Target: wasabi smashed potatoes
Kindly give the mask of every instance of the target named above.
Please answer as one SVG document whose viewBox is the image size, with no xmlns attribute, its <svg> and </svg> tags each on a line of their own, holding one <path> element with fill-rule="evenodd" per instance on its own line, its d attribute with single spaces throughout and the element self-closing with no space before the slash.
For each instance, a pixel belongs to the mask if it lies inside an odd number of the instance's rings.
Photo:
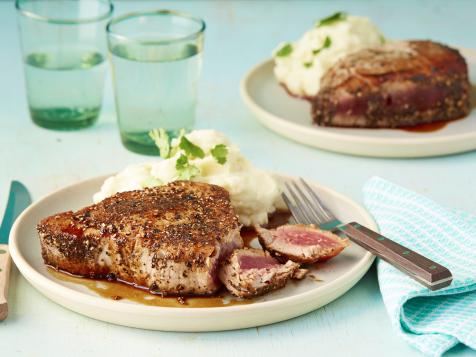
<svg viewBox="0 0 476 357">
<path fill-rule="evenodd" d="M 119 173 L 106 179 L 101 188 L 93 197 L 95 203 L 118 192 L 134 190 L 163 185 L 176 180 L 185 179 L 213 184 L 223 187 L 230 193 L 231 203 L 242 224 L 246 226 L 268 223 L 268 214 L 275 211 L 280 201 L 280 188 L 275 180 L 270 174 L 254 167 L 240 152 L 239 148 L 230 142 L 224 134 L 213 130 L 196 130 L 177 138 L 171 140 L 170 147 L 161 147 L 161 153 L 166 151 L 166 158 L 160 161 L 129 166 Z M 157 138 L 160 142 L 160 134 Z"/>
<path fill-rule="evenodd" d="M 275 50 L 273 55 L 275 64 L 274 73 L 278 81 L 284 85 L 291 94 L 301 97 L 314 97 L 320 89 L 320 79 L 336 62 L 347 55 L 365 48 L 382 44 L 385 40 L 381 33 L 371 21 L 364 17 L 352 16 L 339 12 L 317 22 L 313 28 L 305 33 L 299 40 L 293 43 L 283 43 Z"/>
</svg>

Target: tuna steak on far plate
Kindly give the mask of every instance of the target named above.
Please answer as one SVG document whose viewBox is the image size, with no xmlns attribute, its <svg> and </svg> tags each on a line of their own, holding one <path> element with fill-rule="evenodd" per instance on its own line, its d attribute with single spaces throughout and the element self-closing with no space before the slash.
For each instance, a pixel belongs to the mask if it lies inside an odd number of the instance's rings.
<svg viewBox="0 0 476 357">
<path fill-rule="evenodd" d="M 381 128 L 392 128 L 413 126 L 438 121 L 451 120 L 467 116 L 470 110 L 470 87 L 466 61 L 456 49 L 431 41 L 404 41 L 400 42 L 390 42 L 382 46 L 364 49 L 343 58 L 322 77 L 320 92 L 313 98 L 309 98 L 312 104 L 312 117 L 316 124 L 323 126 Z"/>
</svg>

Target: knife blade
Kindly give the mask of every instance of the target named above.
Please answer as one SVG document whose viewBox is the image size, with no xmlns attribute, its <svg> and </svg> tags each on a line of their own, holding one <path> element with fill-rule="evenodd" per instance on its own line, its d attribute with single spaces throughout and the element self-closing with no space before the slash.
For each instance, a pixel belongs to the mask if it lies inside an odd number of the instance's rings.
<svg viewBox="0 0 476 357">
<path fill-rule="evenodd" d="M 30 205 L 31 201 L 31 197 L 27 189 L 21 182 L 17 181 L 12 181 L 11 184 L 7 204 L 1 226 L 0 227 L 0 244 L 8 244 L 10 230 L 15 220 L 18 216 L 26 207 Z"/>
<path fill-rule="evenodd" d="M 20 181 L 12 181 L 10 188 L 9 195 L 5 212 L 0 228 L 0 321 L 5 319 L 8 314 L 8 306 L 7 299 L 9 276 L 11 262 L 8 248 L 8 244 L 10 231 L 15 220 L 25 208 L 29 206 L 31 202 L 31 197 L 26 187 Z"/>
</svg>

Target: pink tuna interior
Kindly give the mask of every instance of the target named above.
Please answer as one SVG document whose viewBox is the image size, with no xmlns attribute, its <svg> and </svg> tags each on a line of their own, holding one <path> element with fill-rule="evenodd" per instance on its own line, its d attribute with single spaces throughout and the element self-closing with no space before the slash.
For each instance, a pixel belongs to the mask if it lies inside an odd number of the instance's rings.
<svg viewBox="0 0 476 357">
<path fill-rule="evenodd" d="M 340 245 L 336 241 L 317 231 L 297 227 L 289 228 L 277 231 L 277 238 L 283 240 L 289 244 L 301 246 L 307 246 L 318 245 L 324 248 L 329 247 L 334 247 Z"/>
<path fill-rule="evenodd" d="M 239 258 L 239 262 L 241 270 L 254 269 L 259 269 L 270 268 L 279 265 L 279 264 L 274 258 L 267 256 L 242 255 Z"/>
<path fill-rule="evenodd" d="M 211 278 L 214 284 L 219 285 L 221 284 L 218 274 L 218 270 L 221 263 L 230 256 L 233 251 L 238 248 L 242 248 L 242 243 L 241 238 L 238 240 L 233 240 L 229 242 L 225 243 L 221 245 L 220 254 L 218 258 L 219 259 L 215 259 L 211 268 L 210 273 Z"/>
<path fill-rule="evenodd" d="M 427 110 L 433 108 L 449 94 L 448 91 L 443 88 L 435 88 L 427 86 L 416 89 L 409 84 L 408 87 L 403 90 L 393 89 L 391 87 L 387 95 L 377 99 L 382 107 L 384 107 L 390 110 L 399 111 L 402 106 L 409 103 L 417 109 L 415 110 Z M 369 104 L 369 96 L 358 97 L 346 96 L 341 97 L 336 109 L 336 113 L 346 114 L 350 113 L 355 116 L 365 115 Z"/>
</svg>

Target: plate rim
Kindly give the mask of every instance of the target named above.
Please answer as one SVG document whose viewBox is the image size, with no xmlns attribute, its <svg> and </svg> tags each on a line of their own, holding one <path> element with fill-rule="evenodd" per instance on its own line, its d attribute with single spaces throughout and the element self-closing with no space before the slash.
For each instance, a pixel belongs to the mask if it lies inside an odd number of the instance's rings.
<svg viewBox="0 0 476 357">
<path fill-rule="evenodd" d="M 285 119 L 269 112 L 260 106 L 252 96 L 248 89 L 251 81 L 255 74 L 268 66 L 272 66 L 273 58 L 269 58 L 260 62 L 247 71 L 240 81 L 240 94 L 245 104 L 255 117 L 259 121 L 269 129 L 295 141 L 299 141 L 275 129 L 266 123 L 266 121 L 274 121 L 278 123 L 282 126 L 298 132 L 309 134 L 312 130 L 312 134 L 317 140 L 320 138 L 329 138 L 338 140 L 344 143 L 354 143 L 375 145 L 400 146 L 405 146 L 409 144 L 417 146 L 425 146 L 429 144 L 441 144 L 463 140 L 467 141 L 471 139 L 476 139 L 476 131 L 465 133 L 460 133 L 436 137 L 416 137 L 412 138 L 408 137 L 404 138 L 392 137 L 389 138 L 366 136 L 367 137 L 357 136 L 347 133 L 325 132 L 319 127 L 310 127 L 301 125 Z M 463 54 L 467 54 L 476 59 L 476 49 L 457 47 Z M 341 150 L 333 150 L 329 148 L 315 145 L 311 145 L 328 150 L 342 152 Z M 405 155 L 389 155 L 393 157 L 408 157 Z M 463 151 L 474 150 L 476 147 L 476 141 L 474 147 Z M 425 156 L 435 156 L 443 154 L 422 155 Z M 364 156 L 373 156 L 371 155 L 357 154 Z"/>
<path fill-rule="evenodd" d="M 53 277 L 49 278 L 38 271 L 28 262 L 18 245 L 20 239 L 18 232 L 24 221 L 32 211 L 53 195 L 59 194 L 92 181 L 102 181 L 110 175 L 98 176 L 78 181 L 58 189 L 41 197 L 24 210 L 16 220 L 11 230 L 9 238 L 9 248 L 11 257 L 25 279 L 36 289 L 59 305 L 66 306 L 45 294 L 44 290 L 51 292 L 75 303 L 102 308 L 112 312 L 132 313 L 132 314 L 152 316 L 157 315 L 167 315 L 181 317 L 193 315 L 200 316 L 210 315 L 243 310 L 250 312 L 263 309 L 271 309 L 277 305 L 289 304 L 293 305 L 306 300 L 311 296 L 322 290 L 328 293 L 337 290 L 360 274 L 359 278 L 338 297 L 342 295 L 358 282 L 369 269 L 375 258 L 368 250 L 357 263 L 350 269 L 340 276 L 326 285 L 295 295 L 287 296 L 279 299 L 250 304 L 219 307 L 189 308 L 152 306 L 114 301 L 114 303 L 100 296 L 89 295 L 56 282 Z M 347 196 L 320 184 L 313 180 L 309 180 L 315 185 L 334 196 L 344 199 L 366 219 L 368 227 L 378 231 L 377 225 L 366 209 L 361 205 Z M 293 178 L 294 176 L 278 173 L 271 173 L 284 178 Z M 326 303 L 331 303 L 335 298 Z"/>
</svg>

